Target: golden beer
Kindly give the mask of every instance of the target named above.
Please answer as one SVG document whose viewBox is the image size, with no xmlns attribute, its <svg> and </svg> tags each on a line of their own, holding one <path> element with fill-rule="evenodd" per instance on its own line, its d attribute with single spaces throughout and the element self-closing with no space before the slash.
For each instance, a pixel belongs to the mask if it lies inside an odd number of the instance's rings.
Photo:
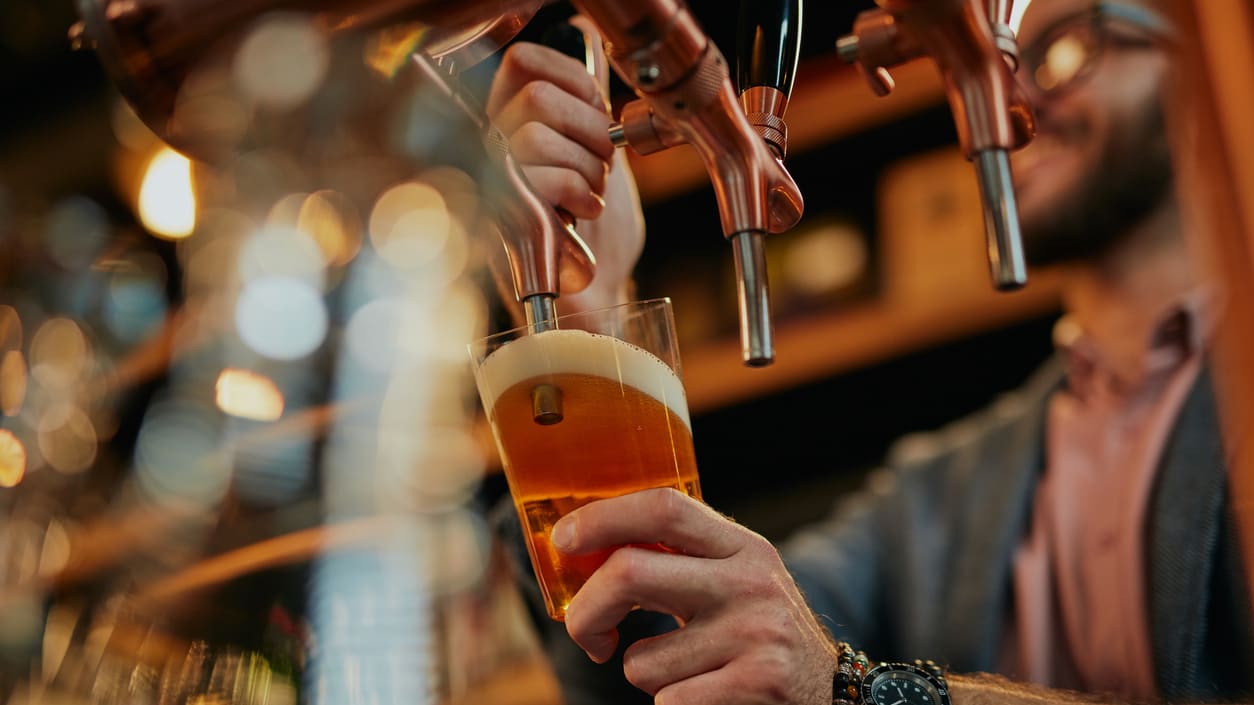
<svg viewBox="0 0 1254 705">
<path fill-rule="evenodd" d="M 489 354 L 478 370 L 479 387 L 491 422 L 511 492 L 525 530 L 529 552 L 551 616 L 561 621 L 573 595 L 611 552 L 573 557 L 560 554 L 549 543 L 550 530 L 559 518 L 591 501 L 649 488 L 672 487 L 699 498 L 700 492 L 686 400 L 678 374 L 662 360 L 643 349 L 613 337 L 576 330 L 555 330 L 518 338 Z M 561 421 L 545 424 L 537 421 L 534 395 L 543 384 L 558 390 Z"/>
</svg>

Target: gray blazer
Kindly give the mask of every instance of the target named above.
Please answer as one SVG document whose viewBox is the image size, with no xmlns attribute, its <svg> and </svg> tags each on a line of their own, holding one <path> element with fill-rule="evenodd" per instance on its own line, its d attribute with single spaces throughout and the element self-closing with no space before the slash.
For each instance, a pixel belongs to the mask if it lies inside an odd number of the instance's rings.
<svg viewBox="0 0 1254 705">
<path fill-rule="evenodd" d="M 1062 382 L 1061 364 L 1052 360 L 1023 387 L 984 410 L 941 431 L 904 439 L 891 454 L 888 467 L 873 474 L 864 491 L 840 503 L 829 518 L 796 534 L 780 550 L 812 607 L 836 638 L 848 640 L 878 659 L 932 658 L 958 672 L 995 671 L 1011 600 L 1011 559 L 1029 524 L 1034 489 L 1043 467 L 1044 415 L 1048 397 Z M 1168 699 L 1236 697 L 1254 692 L 1254 654 L 1250 613 L 1226 493 L 1226 473 L 1210 379 L 1204 373 L 1186 401 L 1164 453 L 1151 503 L 1148 570 L 1151 635 L 1159 690 Z M 559 625 L 540 619 L 568 704 L 650 702 L 650 698 L 625 682 L 618 659 L 596 667 L 571 642 Z M 635 638 L 675 628 L 672 619 L 635 612 L 623 626 L 620 651 Z"/>
</svg>

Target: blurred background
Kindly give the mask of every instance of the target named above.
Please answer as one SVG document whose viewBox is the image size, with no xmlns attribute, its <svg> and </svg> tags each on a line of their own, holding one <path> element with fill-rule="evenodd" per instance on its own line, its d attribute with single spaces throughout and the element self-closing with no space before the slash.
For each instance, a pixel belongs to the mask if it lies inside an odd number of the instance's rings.
<svg viewBox="0 0 1254 705">
<path fill-rule="evenodd" d="M 70 0 L 4 0 L 0 5 L 0 611 L 0 702 L 356 702 L 366 690 L 375 699 L 418 693 L 418 701 L 501 702 L 493 683 L 533 679 L 513 697 L 555 698 L 485 517 L 506 492 L 469 380 L 465 342 L 507 323 L 485 269 L 487 239 L 476 238 L 474 163 L 435 144 L 442 123 L 416 120 L 422 92 L 395 76 L 353 81 L 345 59 L 372 48 L 326 46 L 296 19 L 276 17 L 254 29 L 233 63 L 200 76 L 198 103 L 219 130 L 256 129 L 266 138 L 219 170 L 192 163 L 157 140 L 108 83 L 95 53 L 71 51 L 66 31 L 78 19 Z M 638 279 L 640 296 L 673 298 L 705 497 L 713 505 L 773 539 L 820 515 L 879 461 L 891 441 L 908 432 L 938 428 L 1018 385 L 1051 351 L 1050 330 L 1058 308 L 1057 272 L 1036 272 L 1025 291 L 999 296 L 988 285 L 975 180 L 959 150 L 939 79 L 929 64 L 902 66 L 894 95 L 877 100 L 832 48 L 870 1 L 808 4 L 800 68 L 789 112 L 790 169 L 808 200 L 800 227 L 768 243 L 779 349 L 775 366 L 757 371 L 740 365 L 731 259 L 704 170 L 687 147 L 633 160 L 650 232 Z M 690 3 L 725 55 L 734 56 L 735 15 L 717 0 Z M 380 107 L 402 116 L 362 135 L 336 128 Z M 571 13 L 561 4 L 546 7 L 519 38 L 532 40 Z M 468 90 L 484 96 L 496 62 L 492 58 L 462 76 Z M 219 89 L 228 82 L 251 95 L 253 113 L 234 111 Z M 416 240 L 397 235 L 401 222 L 421 224 Z M 365 650 L 374 662 L 339 658 Z"/>
</svg>

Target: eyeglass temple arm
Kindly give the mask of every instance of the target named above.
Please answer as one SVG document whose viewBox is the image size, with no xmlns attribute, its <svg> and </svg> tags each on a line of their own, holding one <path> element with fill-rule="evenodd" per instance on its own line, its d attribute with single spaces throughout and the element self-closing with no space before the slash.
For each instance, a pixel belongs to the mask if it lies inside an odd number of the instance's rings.
<svg viewBox="0 0 1254 705">
<path fill-rule="evenodd" d="M 851 34 L 837 41 L 837 52 L 843 60 L 856 65 L 877 95 L 886 95 L 894 88 L 889 68 L 921 56 L 931 56 L 941 72 L 963 151 L 976 167 L 984 209 L 989 264 L 994 286 L 1000 290 L 1016 289 L 1027 283 L 1026 267 L 1006 152 L 1027 144 L 1035 130 L 1031 107 L 1012 75 L 1019 55 L 1013 33 L 1008 26 L 1010 3 L 1005 0 L 877 0 L 880 7 L 860 14 Z"/>
</svg>

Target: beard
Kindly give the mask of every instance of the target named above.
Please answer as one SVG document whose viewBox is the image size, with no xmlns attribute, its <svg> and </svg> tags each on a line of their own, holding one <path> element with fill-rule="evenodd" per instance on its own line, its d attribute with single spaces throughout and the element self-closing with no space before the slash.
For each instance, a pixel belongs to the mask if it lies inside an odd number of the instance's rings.
<svg viewBox="0 0 1254 705">
<path fill-rule="evenodd" d="M 1031 221 L 1022 223 L 1026 258 L 1031 265 L 1040 266 L 1099 257 L 1117 245 L 1141 222 L 1169 197 L 1173 186 L 1173 171 L 1163 112 L 1157 95 L 1138 114 L 1142 117 L 1134 123 L 1117 126 L 1103 146 L 1096 165 L 1059 197 L 1057 206 Z"/>
</svg>

